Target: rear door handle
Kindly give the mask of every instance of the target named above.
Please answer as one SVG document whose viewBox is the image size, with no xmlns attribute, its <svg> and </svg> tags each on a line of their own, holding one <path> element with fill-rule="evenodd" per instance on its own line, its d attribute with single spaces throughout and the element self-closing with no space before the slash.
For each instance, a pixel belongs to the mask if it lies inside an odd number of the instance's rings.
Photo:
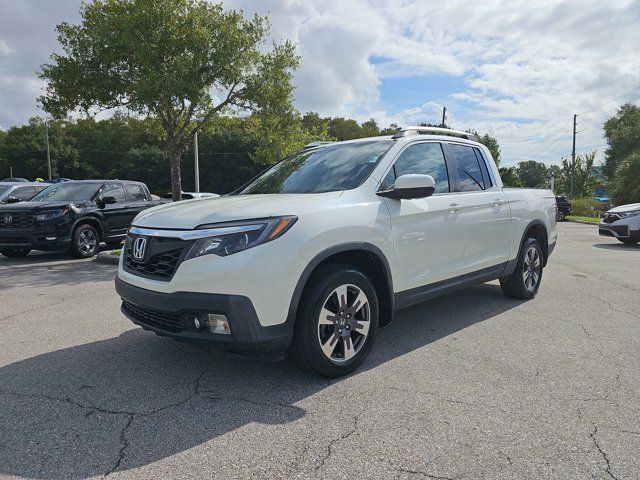
<svg viewBox="0 0 640 480">
<path fill-rule="evenodd" d="M 453 214 L 461 210 L 463 206 L 457 203 L 453 203 L 448 206 L 448 211 Z"/>
</svg>

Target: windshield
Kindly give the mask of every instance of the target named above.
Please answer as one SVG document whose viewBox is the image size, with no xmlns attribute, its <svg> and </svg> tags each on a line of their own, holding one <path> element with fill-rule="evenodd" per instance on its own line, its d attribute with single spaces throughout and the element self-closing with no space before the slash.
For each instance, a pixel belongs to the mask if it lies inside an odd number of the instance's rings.
<svg viewBox="0 0 640 480">
<path fill-rule="evenodd" d="M 395 142 L 392 140 L 379 140 L 336 144 L 316 149 L 303 151 L 291 155 L 262 174 L 248 186 L 239 192 L 239 194 L 299 193 L 317 193 L 352 189 L 360 185 L 368 176 L 377 164 L 380 159 Z"/>
<path fill-rule="evenodd" d="M 90 200 L 97 191 L 101 187 L 102 183 L 83 183 L 66 182 L 52 185 L 43 190 L 31 199 L 31 201 L 85 201 Z"/>
</svg>

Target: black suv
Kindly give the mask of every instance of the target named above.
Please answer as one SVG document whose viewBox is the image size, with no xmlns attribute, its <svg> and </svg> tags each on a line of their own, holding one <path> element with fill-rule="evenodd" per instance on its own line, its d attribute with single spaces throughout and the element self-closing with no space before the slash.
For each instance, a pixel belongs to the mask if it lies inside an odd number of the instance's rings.
<svg viewBox="0 0 640 480">
<path fill-rule="evenodd" d="M 564 196 L 556 196 L 557 212 L 557 221 L 564 221 L 568 215 L 571 215 L 572 211 L 572 205 L 570 201 Z"/>
<path fill-rule="evenodd" d="M 28 202 L 0 205 L 0 253 L 9 257 L 25 257 L 32 249 L 49 251 L 68 250 L 75 258 L 89 258 L 98 252 L 100 242 L 117 245 L 123 240 L 134 217 L 143 210 L 160 203 L 152 199 L 147 187 L 143 183 L 130 181 L 108 180 L 67 181 L 52 185 L 39 193 Z"/>
</svg>

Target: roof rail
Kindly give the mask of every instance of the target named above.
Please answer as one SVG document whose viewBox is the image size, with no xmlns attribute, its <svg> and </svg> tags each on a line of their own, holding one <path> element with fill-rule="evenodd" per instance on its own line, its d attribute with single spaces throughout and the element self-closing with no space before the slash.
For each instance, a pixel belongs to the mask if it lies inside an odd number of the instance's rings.
<svg viewBox="0 0 640 480">
<path fill-rule="evenodd" d="M 334 142 L 326 141 L 316 141 L 305 145 L 306 146 L 302 147 L 302 150 L 304 150 L 317 147 L 324 146 Z"/>
<path fill-rule="evenodd" d="M 392 136 L 393 139 L 401 138 L 407 136 L 416 135 L 420 132 L 433 132 L 437 134 L 441 134 L 446 135 L 455 136 L 478 142 L 478 138 L 474 134 L 467 132 L 459 131 L 441 127 L 419 126 L 410 126 L 402 129 Z"/>
</svg>

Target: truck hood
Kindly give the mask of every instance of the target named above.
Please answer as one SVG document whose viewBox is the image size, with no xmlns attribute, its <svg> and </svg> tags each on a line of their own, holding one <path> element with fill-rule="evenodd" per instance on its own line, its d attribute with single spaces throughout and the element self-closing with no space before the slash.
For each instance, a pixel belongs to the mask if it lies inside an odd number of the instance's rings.
<svg viewBox="0 0 640 480">
<path fill-rule="evenodd" d="M 636 204 L 631 204 L 619 206 L 609 210 L 608 213 L 624 213 L 626 212 L 640 210 L 640 203 L 634 203 Z"/>
<path fill-rule="evenodd" d="M 197 199 L 171 203 L 162 205 L 143 211 L 133 221 L 133 226 L 164 229 L 192 229 L 205 224 L 262 218 L 283 215 L 298 215 L 303 212 L 321 208 L 323 204 L 339 197 L 342 191 L 311 194 L 277 194 L 237 195 Z"/>
</svg>

